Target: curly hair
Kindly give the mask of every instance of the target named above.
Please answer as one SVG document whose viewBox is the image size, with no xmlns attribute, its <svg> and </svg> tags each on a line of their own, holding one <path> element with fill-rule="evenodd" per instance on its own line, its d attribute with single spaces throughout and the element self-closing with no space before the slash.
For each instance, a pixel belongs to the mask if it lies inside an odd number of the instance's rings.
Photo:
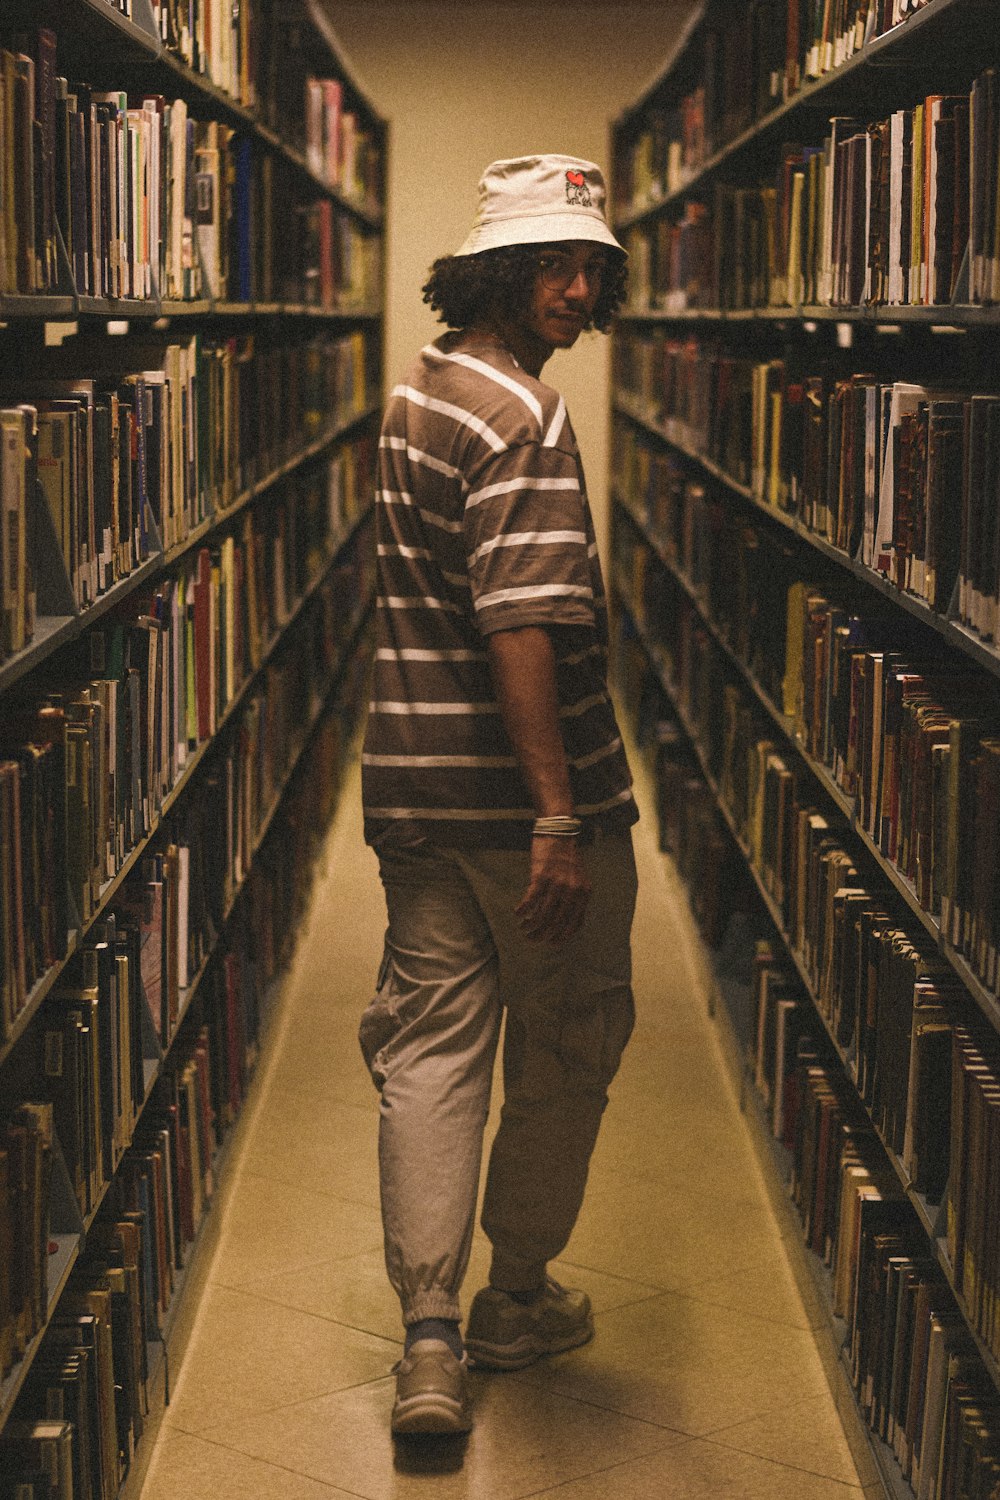
<svg viewBox="0 0 1000 1500">
<path fill-rule="evenodd" d="M 523 245 L 483 251 L 473 255 L 441 257 L 433 263 L 428 280 L 422 288 L 423 298 L 448 327 L 461 330 L 488 321 L 498 313 L 516 315 L 528 309 L 536 281 L 539 252 L 548 247 L 541 245 Z M 609 266 L 590 318 L 584 327 L 608 333 L 615 313 L 625 300 L 627 281 L 627 257 L 610 251 L 608 255 Z"/>
</svg>

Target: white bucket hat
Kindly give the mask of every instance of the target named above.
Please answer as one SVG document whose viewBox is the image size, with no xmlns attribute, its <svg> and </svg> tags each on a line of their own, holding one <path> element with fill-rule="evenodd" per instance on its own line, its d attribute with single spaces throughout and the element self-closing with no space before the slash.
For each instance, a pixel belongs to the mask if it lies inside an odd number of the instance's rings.
<svg viewBox="0 0 1000 1500">
<path fill-rule="evenodd" d="M 626 253 L 609 229 L 604 212 L 606 189 L 601 169 L 590 161 L 549 153 L 493 162 L 487 167 L 479 183 L 479 205 L 473 227 L 455 256 L 466 256 L 502 247 L 561 241 L 594 241 Z"/>
</svg>

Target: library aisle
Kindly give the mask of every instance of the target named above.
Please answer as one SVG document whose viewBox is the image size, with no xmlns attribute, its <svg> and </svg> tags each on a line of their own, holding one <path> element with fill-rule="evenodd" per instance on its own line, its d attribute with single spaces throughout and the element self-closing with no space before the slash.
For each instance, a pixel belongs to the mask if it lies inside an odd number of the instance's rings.
<svg viewBox="0 0 1000 1500">
<path fill-rule="evenodd" d="M 563 1500 L 630 1500 L 662 1495 L 674 1500 L 845 1500 L 867 1494 L 844 1439 L 805 1310 L 688 955 L 687 914 L 655 845 L 655 820 L 648 810 L 636 833 L 642 883 L 635 944 L 638 1024 L 608 1110 L 580 1223 L 555 1275 L 591 1293 L 598 1333 L 591 1346 L 511 1375 L 473 1374 L 476 1427 L 466 1446 L 452 1440 L 393 1447 L 388 1424 L 402 1331 L 382 1265 L 376 1162 L 377 1099 L 360 1059 L 354 1032 L 380 957 L 384 911 L 374 858 L 361 845 L 357 764 L 349 775 L 263 1070 L 239 1135 L 219 1243 L 143 1492 L 143 1500 L 322 1500 L 326 1497 L 481 1497 L 490 1500 L 557 1495 Z M 465 1293 L 469 1299 L 485 1277 L 488 1247 L 478 1235 Z"/>
</svg>

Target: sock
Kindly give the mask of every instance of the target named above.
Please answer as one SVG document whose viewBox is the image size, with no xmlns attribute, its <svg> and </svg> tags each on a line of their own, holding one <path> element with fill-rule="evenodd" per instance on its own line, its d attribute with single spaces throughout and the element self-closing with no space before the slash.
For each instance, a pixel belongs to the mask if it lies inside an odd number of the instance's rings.
<svg viewBox="0 0 1000 1500">
<path fill-rule="evenodd" d="M 420 1339 L 434 1339 L 444 1342 L 452 1351 L 458 1359 L 462 1358 L 464 1348 L 458 1320 L 438 1318 L 425 1318 L 408 1325 L 405 1332 L 404 1352 L 408 1352 L 413 1344 Z"/>
<path fill-rule="evenodd" d="M 505 1294 L 520 1305 L 529 1306 L 536 1302 L 545 1290 L 545 1286 L 544 1285 L 528 1291 L 514 1291 L 505 1289 Z"/>
</svg>

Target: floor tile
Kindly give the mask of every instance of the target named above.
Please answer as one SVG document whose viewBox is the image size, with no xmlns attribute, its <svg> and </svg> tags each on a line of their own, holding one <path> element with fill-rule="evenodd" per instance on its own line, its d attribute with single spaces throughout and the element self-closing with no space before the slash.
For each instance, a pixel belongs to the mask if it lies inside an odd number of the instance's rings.
<svg viewBox="0 0 1000 1500">
<path fill-rule="evenodd" d="M 808 1396 L 827 1396 L 826 1383 L 812 1334 L 679 1296 L 667 1295 L 597 1316 L 595 1342 L 565 1357 L 543 1362 L 517 1374 L 517 1380 L 697 1437 L 784 1408 Z"/>
<path fill-rule="evenodd" d="M 471 1377 L 476 1427 L 467 1442 L 452 1440 L 431 1444 L 393 1444 L 388 1431 L 394 1381 L 372 1383 L 282 1409 L 250 1422 L 231 1423 L 212 1432 L 211 1438 L 265 1461 L 286 1463 L 297 1472 L 370 1500 L 408 1500 L 433 1493 L 433 1500 L 516 1500 L 602 1467 L 660 1449 L 679 1440 L 679 1436 L 606 1410 L 602 1410 L 500 1377 L 481 1375 Z"/>
<path fill-rule="evenodd" d="M 388 1281 L 383 1252 L 380 1248 L 361 1255 L 326 1261 L 303 1268 L 255 1279 L 243 1284 L 242 1290 L 269 1301 L 315 1315 L 401 1344 L 403 1331 L 398 1300 Z"/>
<path fill-rule="evenodd" d="M 597 1472 L 586 1478 L 538 1494 L 535 1500 L 647 1500 L 660 1496 L 674 1500 L 862 1500 L 863 1493 L 859 1486 L 847 1485 L 748 1455 L 722 1449 L 701 1440 L 670 1447 L 659 1453 Z"/>
<path fill-rule="evenodd" d="M 814 1298 L 810 1310 L 804 1302 L 784 1253 L 779 1244 L 765 1250 L 753 1264 L 735 1273 L 704 1277 L 697 1274 L 681 1281 L 678 1289 L 687 1297 L 799 1329 L 819 1328 L 826 1316 Z"/>
<path fill-rule="evenodd" d="M 841 1425 L 831 1401 L 824 1395 L 712 1433 L 711 1442 L 847 1484 L 857 1484 L 857 1471 Z"/>
<path fill-rule="evenodd" d="M 241 1283 L 240 1291 L 393 1341 L 402 1342 L 403 1332 L 399 1303 L 387 1279 L 382 1249 L 358 1256 L 337 1259 Z M 550 1272 L 557 1280 L 586 1291 L 597 1314 L 659 1295 L 659 1289 L 559 1261 L 551 1263 Z M 474 1292 L 487 1283 L 491 1249 L 484 1237 L 476 1236 L 462 1295 L 463 1314 L 467 1313 Z"/>
<path fill-rule="evenodd" d="M 222 1500 L 331 1500 L 348 1500 L 347 1494 L 281 1466 L 268 1464 L 193 1436 L 183 1434 L 166 1437 L 159 1445 L 142 1491 L 143 1500 Z"/>
<path fill-rule="evenodd" d="M 238 1185 L 234 1185 L 211 1274 L 212 1281 L 231 1287 L 258 1277 L 319 1262 L 326 1259 L 359 1254 L 382 1244 L 381 1217 L 375 1209 L 340 1200 L 309 1184 L 284 1183 L 249 1171 L 241 1171 Z"/>
<path fill-rule="evenodd" d="M 339 1015 L 336 1026 L 327 1018 L 316 1021 L 313 1025 L 297 1027 L 285 1039 L 280 1055 L 274 1059 L 269 1076 L 272 1087 L 307 1094 L 314 1099 L 317 1110 L 321 1110 L 328 1101 L 362 1109 L 377 1108 L 378 1096 L 363 1062 L 357 1040 L 357 1030 L 364 1001 L 359 997 L 349 1016 Z"/>
<path fill-rule="evenodd" d="M 653 1186 L 628 1182 L 609 1190 L 595 1191 L 588 1199 L 564 1255 L 573 1263 L 673 1290 L 705 1277 L 733 1275 L 756 1265 L 772 1254 L 777 1233 L 768 1205 L 741 1192 L 731 1196 L 715 1192 L 703 1182 L 697 1194 L 671 1189 L 669 1182 Z"/>
<path fill-rule="evenodd" d="M 383 1377 L 398 1356 L 393 1345 L 382 1339 L 237 1291 L 209 1285 L 199 1308 L 197 1325 L 170 1406 L 171 1426 L 197 1434 L 224 1422 L 235 1421 L 323 1393 Z"/>
<path fill-rule="evenodd" d="M 295 1186 L 306 1184 L 313 1190 L 379 1210 L 378 1165 L 377 1161 L 378 1113 L 374 1092 L 367 1108 L 358 1108 L 296 1088 L 277 1086 L 272 1082 L 266 1102 L 258 1112 L 240 1158 L 244 1171 Z"/>
</svg>

